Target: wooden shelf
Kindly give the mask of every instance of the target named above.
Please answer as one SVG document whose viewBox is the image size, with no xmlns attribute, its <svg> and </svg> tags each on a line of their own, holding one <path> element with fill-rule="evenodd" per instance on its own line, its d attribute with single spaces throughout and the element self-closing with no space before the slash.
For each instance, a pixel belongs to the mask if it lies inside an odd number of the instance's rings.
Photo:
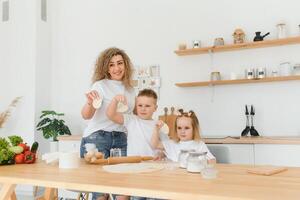
<svg viewBox="0 0 300 200">
<path fill-rule="evenodd" d="M 300 43 L 300 36 L 296 37 L 292 37 L 280 39 L 267 40 L 263 41 L 255 42 L 250 42 L 239 44 L 232 44 L 220 46 L 213 46 L 201 48 L 197 48 L 182 50 L 176 50 L 175 53 L 180 56 L 194 55 L 199 54 L 203 54 L 211 52 L 217 52 L 230 51 L 246 49 L 259 48 L 260 48 L 285 45 L 296 44 Z"/>
<path fill-rule="evenodd" d="M 223 85 L 240 84 L 253 83 L 272 82 L 281 81 L 285 81 L 300 80 L 300 75 L 295 75 L 293 76 L 289 76 L 273 77 L 269 77 L 261 79 L 244 79 L 228 80 L 212 81 L 196 82 L 192 82 L 176 83 L 175 85 L 179 87 L 201 87 L 206 86 Z"/>
</svg>

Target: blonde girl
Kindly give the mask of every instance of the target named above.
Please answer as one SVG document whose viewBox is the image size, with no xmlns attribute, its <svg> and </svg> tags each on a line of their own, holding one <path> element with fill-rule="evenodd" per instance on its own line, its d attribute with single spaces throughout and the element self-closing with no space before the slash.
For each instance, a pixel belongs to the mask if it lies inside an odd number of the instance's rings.
<svg viewBox="0 0 300 200">
<path fill-rule="evenodd" d="M 194 150 L 198 152 L 207 152 L 207 158 L 209 162 L 215 162 L 215 158 L 210 152 L 207 147 L 205 143 L 200 140 L 200 135 L 199 122 L 197 117 L 193 111 L 185 112 L 181 109 L 180 109 L 176 118 L 175 125 L 175 129 L 176 133 L 171 140 L 166 134 L 159 134 L 159 130 L 163 124 L 162 120 L 158 122 L 152 136 L 151 144 L 153 148 L 164 149 L 167 157 L 169 159 L 176 162 L 178 161 L 178 156 L 181 150 Z"/>
</svg>

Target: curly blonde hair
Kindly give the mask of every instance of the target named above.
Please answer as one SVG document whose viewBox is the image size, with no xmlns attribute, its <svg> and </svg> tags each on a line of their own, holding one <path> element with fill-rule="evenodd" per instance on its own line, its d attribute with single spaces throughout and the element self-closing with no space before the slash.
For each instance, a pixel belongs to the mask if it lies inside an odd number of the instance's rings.
<svg viewBox="0 0 300 200">
<path fill-rule="evenodd" d="M 176 142 L 179 142 L 180 140 L 177 134 L 177 121 L 178 119 L 183 117 L 190 118 L 191 120 L 193 131 L 193 140 L 198 141 L 201 139 L 200 134 L 200 130 L 199 121 L 195 113 L 191 110 L 188 112 L 184 112 L 183 109 L 179 109 L 178 112 L 179 113 L 176 118 L 175 123 L 175 131 L 176 133 L 172 139 Z"/>
<path fill-rule="evenodd" d="M 128 88 L 132 88 L 131 77 L 132 79 L 133 67 L 131 61 L 129 57 L 124 51 L 120 49 L 115 47 L 111 47 L 103 51 L 99 56 L 96 61 L 94 71 L 92 78 L 92 83 L 94 83 L 97 81 L 105 79 L 109 79 L 111 78 L 109 73 L 109 63 L 113 56 L 119 55 L 123 57 L 125 67 L 125 71 L 124 76 L 122 81 L 125 87 Z"/>
</svg>

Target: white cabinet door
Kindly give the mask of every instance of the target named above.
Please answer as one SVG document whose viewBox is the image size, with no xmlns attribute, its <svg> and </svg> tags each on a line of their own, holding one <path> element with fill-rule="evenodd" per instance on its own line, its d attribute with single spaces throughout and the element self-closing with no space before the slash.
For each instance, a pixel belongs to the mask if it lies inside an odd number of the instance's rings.
<svg viewBox="0 0 300 200">
<path fill-rule="evenodd" d="M 291 166 L 300 167 L 300 145 L 290 145 L 270 144 L 255 144 L 255 164 L 260 165 L 270 165 L 287 166 Z"/>
<path fill-rule="evenodd" d="M 208 147 L 211 152 L 216 158 L 218 163 L 223 163 L 242 164 L 254 164 L 254 149 L 253 144 L 207 144 Z"/>
</svg>

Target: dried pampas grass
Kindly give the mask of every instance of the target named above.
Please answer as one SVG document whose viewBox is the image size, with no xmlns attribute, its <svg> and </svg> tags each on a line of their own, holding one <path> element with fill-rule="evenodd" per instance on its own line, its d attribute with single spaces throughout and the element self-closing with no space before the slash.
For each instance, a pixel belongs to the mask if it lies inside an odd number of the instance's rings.
<svg viewBox="0 0 300 200">
<path fill-rule="evenodd" d="M 11 110 L 14 106 L 15 108 L 18 102 L 19 102 L 22 97 L 17 97 L 14 99 L 13 100 L 8 107 L 4 112 L 0 113 L 0 128 L 2 128 L 5 122 L 6 122 L 8 118 L 11 114 Z"/>
</svg>

